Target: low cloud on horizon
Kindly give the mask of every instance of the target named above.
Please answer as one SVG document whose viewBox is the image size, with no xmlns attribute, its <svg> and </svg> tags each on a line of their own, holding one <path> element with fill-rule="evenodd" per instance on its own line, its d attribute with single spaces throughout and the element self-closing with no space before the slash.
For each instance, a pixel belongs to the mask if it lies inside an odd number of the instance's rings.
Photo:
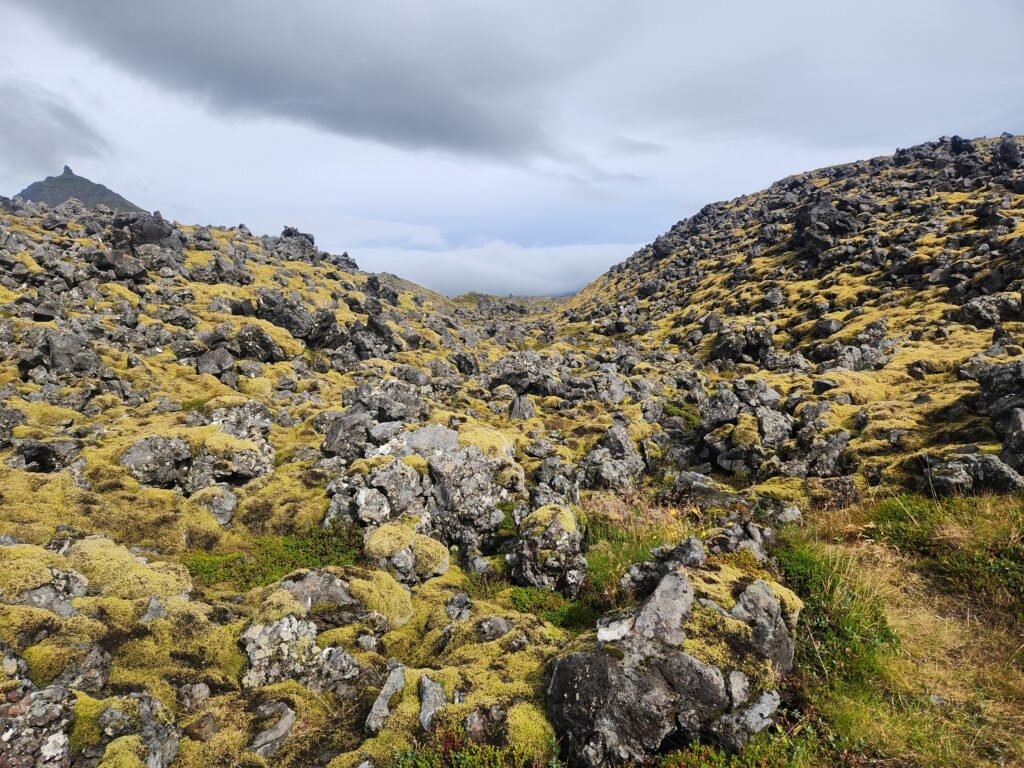
<svg viewBox="0 0 1024 768">
<path fill-rule="evenodd" d="M 353 249 L 350 253 L 362 269 L 389 272 L 427 287 L 443 286 L 443 292 L 453 295 L 476 292 L 500 295 L 533 295 L 560 296 L 576 292 L 592 279 L 632 254 L 639 246 L 620 244 L 545 246 L 526 246 L 515 243 L 494 241 L 478 245 L 438 250 L 376 247 Z"/>
<path fill-rule="evenodd" d="M 1024 131 L 1024 50 L 1016 40 L 1024 22 L 1024 6 L 1013 0 L 991 0 L 983 9 L 968 0 L 870 0 L 845 6 L 798 0 L 767 4 L 750 0 L 703 6 L 658 0 L 632 5 L 600 0 L 498 2 L 363 0 L 338 5 L 315 2 L 110 0 L 100 8 L 73 0 L 0 0 L 0 19 L 9 35 L 0 59 L 0 97 L 8 107 L 0 132 L 0 194 L 12 194 L 33 180 L 59 173 L 64 163 L 136 202 L 188 223 L 247 223 L 254 231 L 278 232 L 285 223 L 313 233 L 327 250 L 348 251 L 364 268 L 392 272 L 443 292 L 564 293 L 577 289 L 705 203 L 751 192 L 792 173 L 884 153 L 944 135 L 975 136 Z"/>
</svg>

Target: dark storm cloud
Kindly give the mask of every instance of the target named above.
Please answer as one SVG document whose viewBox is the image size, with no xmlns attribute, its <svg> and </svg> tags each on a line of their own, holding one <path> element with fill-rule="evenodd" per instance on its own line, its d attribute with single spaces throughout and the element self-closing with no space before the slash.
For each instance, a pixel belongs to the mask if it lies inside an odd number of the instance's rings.
<svg viewBox="0 0 1024 768">
<path fill-rule="evenodd" d="M 811 0 L 732 0 L 728 3 L 598 0 L 431 0 L 347 0 L 342 4 L 311 0 L 176 0 L 172 3 L 137 0 L 107 0 L 101 6 L 76 0 L 0 0 L 37 15 L 48 25 L 128 71 L 203 100 L 212 110 L 278 117 L 401 148 L 428 149 L 514 161 L 555 161 L 567 178 L 602 184 L 633 177 L 609 172 L 595 154 L 626 159 L 659 154 L 659 146 L 730 137 L 758 137 L 826 147 L 864 147 L 931 138 L 947 129 L 978 133 L 1015 127 L 995 123 L 1024 118 L 1018 74 L 1024 67 L 1024 49 L 1016 39 L 1024 23 L 1024 5 L 1017 0 L 866 0 L 842 5 Z"/>
<path fill-rule="evenodd" d="M 28 177 L 35 174 L 57 173 L 63 164 L 76 158 L 97 157 L 107 153 L 109 149 L 107 142 L 90 124 L 85 118 L 59 96 L 36 85 L 4 78 L 0 83 L 0 102 L 3 106 L 3 115 L 0 119 L 0 173 Z"/>
<path fill-rule="evenodd" d="M 297 2 L 176 0 L 172 3 L 108 0 L 100 13 L 94 5 L 73 0 L 7 0 L 35 14 L 130 71 L 205 100 L 213 109 L 234 110 L 302 121 L 339 134 L 370 139 L 400 147 L 436 149 L 517 159 L 533 155 L 558 156 L 560 150 L 545 132 L 543 114 L 549 107 L 540 84 L 576 67 L 591 53 L 554 44 L 546 24 L 551 12 L 530 17 L 528 2 L 512 13 L 487 3 L 453 2 L 429 3 L 360 1 L 337 4 L 301 0 Z M 566 2 L 563 13 L 586 8 L 582 2 Z M 579 26 L 584 33 L 590 24 L 584 12 Z"/>
</svg>

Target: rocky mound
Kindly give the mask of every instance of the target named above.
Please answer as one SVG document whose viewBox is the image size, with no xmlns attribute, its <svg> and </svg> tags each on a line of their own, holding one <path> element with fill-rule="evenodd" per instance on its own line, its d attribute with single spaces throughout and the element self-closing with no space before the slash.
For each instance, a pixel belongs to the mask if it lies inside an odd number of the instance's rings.
<svg viewBox="0 0 1024 768">
<path fill-rule="evenodd" d="M 101 205 L 111 209 L 129 212 L 145 212 L 141 208 L 105 186 L 75 174 L 69 166 L 64 166 L 63 172 L 58 176 L 51 176 L 41 181 L 33 182 L 17 195 L 26 201 L 40 203 L 52 207 L 56 207 L 72 199 L 78 200 L 89 209 Z"/>
<path fill-rule="evenodd" d="M 771 555 L 780 526 L 799 524 L 802 506 L 847 506 L 871 488 L 923 487 L 939 495 L 1024 486 L 1020 263 L 1024 241 L 1024 178 L 1017 139 L 942 140 L 882 158 L 793 177 L 760 193 L 706 208 L 570 300 L 448 299 L 389 276 L 366 274 L 347 256 L 322 252 L 312 236 L 288 227 L 278 236 L 178 224 L 150 214 L 64 202 L 56 207 L 0 198 L 0 704 L 0 765 L 385 766 L 429 743 L 519 765 L 556 759 L 587 766 L 639 763 L 682 743 L 699 742 L 736 752 L 799 703 L 785 693 L 799 643 L 800 600 L 782 584 Z"/>
</svg>

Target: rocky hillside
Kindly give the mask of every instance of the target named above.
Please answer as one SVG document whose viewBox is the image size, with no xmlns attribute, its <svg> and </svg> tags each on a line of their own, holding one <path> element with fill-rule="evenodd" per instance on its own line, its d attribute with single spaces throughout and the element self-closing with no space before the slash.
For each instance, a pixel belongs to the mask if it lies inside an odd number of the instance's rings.
<svg viewBox="0 0 1024 768">
<path fill-rule="evenodd" d="M 1009 765 L 1024 759 L 1024 688 L 1018 653 L 1024 562 L 1018 497 L 972 497 L 1024 488 L 1024 361 L 1020 264 L 1024 249 L 1024 177 L 1017 138 L 939 141 L 886 157 L 789 178 L 760 193 L 707 207 L 569 300 L 449 299 L 318 249 L 312 236 L 287 227 L 279 237 L 255 236 L 245 228 L 190 227 L 140 212 L 0 200 L 0 766 L 518 766 L 659 764 L 664 766 Z"/>
<path fill-rule="evenodd" d="M 70 167 L 65 165 L 61 175 L 48 177 L 41 181 L 34 182 L 17 195 L 26 201 L 46 204 L 52 208 L 74 199 L 91 208 L 102 205 L 112 209 L 130 212 L 144 212 L 141 208 L 105 186 L 75 174 Z"/>
</svg>

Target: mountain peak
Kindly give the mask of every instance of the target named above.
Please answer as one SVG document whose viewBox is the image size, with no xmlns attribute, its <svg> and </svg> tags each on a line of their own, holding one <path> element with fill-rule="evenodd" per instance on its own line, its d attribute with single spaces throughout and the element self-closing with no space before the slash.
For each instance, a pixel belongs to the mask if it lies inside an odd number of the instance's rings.
<svg viewBox="0 0 1024 768">
<path fill-rule="evenodd" d="M 145 210 L 105 186 L 74 173 L 70 166 L 65 164 L 62 173 L 58 176 L 50 176 L 43 180 L 32 183 L 18 194 L 25 200 L 43 203 L 51 207 L 55 207 L 74 197 L 90 208 L 103 205 L 116 210 L 141 212 Z"/>
</svg>

